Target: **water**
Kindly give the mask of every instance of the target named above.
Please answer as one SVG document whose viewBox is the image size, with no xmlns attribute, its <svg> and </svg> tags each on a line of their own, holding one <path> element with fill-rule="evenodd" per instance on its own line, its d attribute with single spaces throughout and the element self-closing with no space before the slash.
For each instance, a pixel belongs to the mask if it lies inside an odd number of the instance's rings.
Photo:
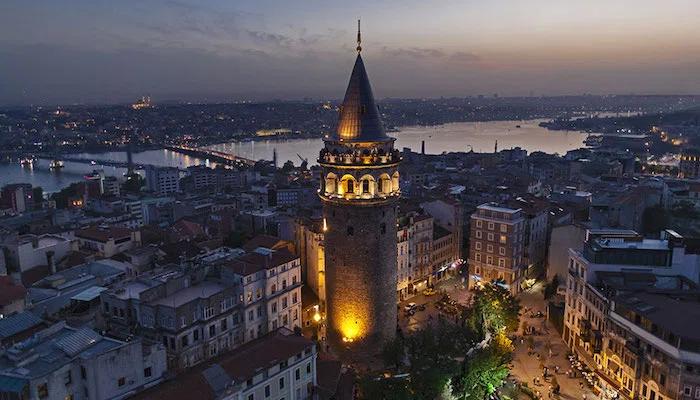
<svg viewBox="0 0 700 400">
<path fill-rule="evenodd" d="M 497 139 L 499 150 L 518 146 L 531 152 L 536 151 L 562 154 L 569 150 L 581 147 L 586 134 L 577 132 L 550 131 L 537 125 L 543 120 L 531 120 L 527 121 L 501 121 L 454 123 L 431 127 L 405 127 L 391 135 L 397 137 L 396 146 L 399 150 L 407 146 L 414 151 L 420 151 L 421 141 L 425 140 L 427 153 L 439 154 L 445 151 L 461 151 L 492 152 Z M 0 186 L 10 183 L 24 182 L 43 187 L 46 192 L 58 191 L 73 182 L 82 180 L 84 175 L 96 169 L 104 169 L 106 174 L 121 177 L 127 171 L 123 169 L 99 165 L 99 160 L 109 160 L 126 161 L 126 154 L 122 152 L 95 153 L 81 153 L 73 156 L 96 161 L 97 165 L 66 162 L 64 168 L 55 172 L 48 169 L 48 160 L 40 160 L 31 168 L 23 167 L 19 163 L 9 164 L 0 164 Z M 300 158 L 308 159 L 310 164 L 314 164 L 323 141 L 318 138 L 236 142 L 207 146 L 207 148 L 234 154 L 247 158 L 272 160 L 274 150 L 277 149 L 279 167 L 289 159 L 299 166 Z M 134 163 L 143 163 L 184 168 L 200 164 L 215 165 L 206 161 L 166 150 L 151 150 L 133 154 Z"/>
</svg>

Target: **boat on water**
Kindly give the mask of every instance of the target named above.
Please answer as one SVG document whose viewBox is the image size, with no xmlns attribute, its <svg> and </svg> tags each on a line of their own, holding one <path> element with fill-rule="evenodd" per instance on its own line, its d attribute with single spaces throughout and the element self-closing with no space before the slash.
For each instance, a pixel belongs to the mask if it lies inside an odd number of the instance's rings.
<svg viewBox="0 0 700 400">
<path fill-rule="evenodd" d="M 33 166 L 34 160 L 35 159 L 31 158 L 27 157 L 20 160 L 20 163 L 22 166 L 29 167 Z"/>
<path fill-rule="evenodd" d="M 52 160 L 49 165 L 49 169 L 54 170 L 59 170 L 63 168 L 64 167 L 64 163 L 62 161 L 58 160 Z"/>
</svg>

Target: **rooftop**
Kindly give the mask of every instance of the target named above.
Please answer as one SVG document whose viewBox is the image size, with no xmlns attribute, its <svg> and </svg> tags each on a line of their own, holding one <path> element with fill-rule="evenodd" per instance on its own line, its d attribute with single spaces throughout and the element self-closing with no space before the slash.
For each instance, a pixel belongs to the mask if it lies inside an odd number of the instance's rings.
<svg viewBox="0 0 700 400">
<path fill-rule="evenodd" d="M 155 306 L 159 305 L 168 307 L 177 308 L 185 304 L 187 304 L 197 299 L 205 299 L 210 297 L 225 290 L 225 286 L 215 282 L 205 281 L 197 284 L 177 291 L 168 296 L 156 300 L 150 303 Z"/>
<path fill-rule="evenodd" d="M 614 300 L 627 308 L 642 316 L 663 329 L 672 332 L 676 335 L 686 339 L 690 339 L 696 341 L 700 340 L 700 331 L 694 323 L 689 323 L 689 321 L 700 321 L 700 301 L 698 301 L 697 295 L 685 297 L 681 296 L 675 296 L 646 292 L 634 292 L 620 295 Z"/>
<path fill-rule="evenodd" d="M 260 338 L 254 340 L 238 348 L 233 352 L 228 352 L 212 361 L 190 370 L 174 379 L 139 394 L 132 399 L 145 400 L 174 400 L 195 398 L 200 399 L 214 399 L 219 392 L 228 384 L 239 384 L 272 367 L 312 347 L 314 342 L 301 336 L 296 335 L 286 328 L 281 328 Z"/>
<path fill-rule="evenodd" d="M 106 242 L 111 239 L 117 239 L 130 237 L 132 232 L 130 229 L 122 227 L 112 226 L 107 227 L 103 226 L 92 226 L 81 229 L 75 231 L 75 236 L 81 238 L 102 242 Z"/>
<path fill-rule="evenodd" d="M 29 380 L 39 378 L 54 371 L 77 357 L 90 358 L 112 350 L 123 345 L 123 343 L 112 339 L 106 338 L 88 328 L 74 329 L 66 326 L 64 322 L 60 322 L 9 348 L 0 359 L 0 375 L 10 377 Z"/>
</svg>

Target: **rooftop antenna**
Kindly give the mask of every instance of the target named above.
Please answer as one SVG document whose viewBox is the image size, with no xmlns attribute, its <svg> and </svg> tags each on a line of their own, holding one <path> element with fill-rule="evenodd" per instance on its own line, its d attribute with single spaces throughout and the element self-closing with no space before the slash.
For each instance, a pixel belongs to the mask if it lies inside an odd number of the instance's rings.
<svg viewBox="0 0 700 400">
<path fill-rule="evenodd" d="M 360 53 L 362 49 L 361 44 L 361 34 L 360 23 L 360 19 L 358 19 L 358 24 L 357 41 L 357 45 L 356 49 L 358 53 Z"/>
</svg>

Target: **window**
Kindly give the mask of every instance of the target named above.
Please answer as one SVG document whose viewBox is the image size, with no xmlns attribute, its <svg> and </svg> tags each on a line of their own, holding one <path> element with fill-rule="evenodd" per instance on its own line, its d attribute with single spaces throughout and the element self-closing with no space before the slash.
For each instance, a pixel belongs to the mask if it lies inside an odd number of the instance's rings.
<svg viewBox="0 0 700 400">
<path fill-rule="evenodd" d="M 71 384 L 72 382 L 71 370 L 67 371 L 64 377 L 64 384 L 67 386 Z"/>
<path fill-rule="evenodd" d="M 499 247 L 499 255 L 505 256 L 506 255 L 506 251 L 505 247 L 501 247 L 503 246 Z"/>
<path fill-rule="evenodd" d="M 277 311 L 277 303 L 275 302 L 274 301 L 271 305 L 271 313 L 276 313 Z"/>
<path fill-rule="evenodd" d="M 353 236 L 354 232 L 354 230 L 352 226 L 348 226 L 347 229 L 347 235 L 349 236 Z"/>
<path fill-rule="evenodd" d="M 188 344 L 188 337 L 189 336 L 185 335 L 181 338 L 181 345 L 183 348 L 187 346 Z"/>
<path fill-rule="evenodd" d="M 250 394 L 249 394 L 247 399 L 250 400 L 254 400 L 254 394 L 252 393 Z"/>
<path fill-rule="evenodd" d="M 692 394 L 692 387 L 687 385 L 685 385 L 683 390 L 684 396 L 686 396 L 690 397 Z"/>
<path fill-rule="evenodd" d="M 480 242 L 476 242 L 475 245 L 475 249 L 478 250 L 482 250 L 482 243 Z"/>
<path fill-rule="evenodd" d="M 199 328 L 193 331 L 193 341 L 195 341 L 195 342 L 199 340 Z"/>
<path fill-rule="evenodd" d="M 487 252 L 492 253 L 493 251 L 493 245 L 489 244 L 487 244 Z"/>
<path fill-rule="evenodd" d="M 490 230 L 494 230 L 495 226 L 496 225 L 492 222 L 488 222 L 488 229 Z"/>
<path fill-rule="evenodd" d="M 507 236 L 505 235 L 500 235 L 499 240 L 501 244 L 505 244 L 507 241 Z"/>
<path fill-rule="evenodd" d="M 227 330 L 227 319 L 223 319 L 222 321 L 221 319 L 221 331 L 224 332 Z"/>
<path fill-rule="evenodd" d="M 498 266 L 504 268 L 506 263 L 504 258 L 499 258 L 498 261 Z"/>
<path fill-rule="evenodd" d="M 212 324 L 212 325 L 209 326 L 209 335 L 210 337 L 215 336 L 216 332 L 216 326 Z"/>
<path fill-rule="evenodd" d="M 380 227 L 381 234 L 386 234 L 386 224 L 381 222 Z"/>
<path fill-rule="evenodd" d="M 206 319 L 208 319 L 214 316 L 214 311 L 213 307 L 206 307 L 204 311 L 205 320 Z"/>
<path fill-rule="evenodd" d="M 44 383 L 37 386 L 37 391 L 39 398 L 43 398 L 48 397 L 48 388 L 47 383 Z"/>
<path fill-rule="evenodd" d="M 300 380 L 301 376 L 300 378 L 300 369 L 297 368 L 295 371 L 295 380 Z"/>
<path fill-rule="evenodd" d="M 489 232 L 487 235 L 487 240 L 490 241 L 494 241 L 494 234 Z"/>
<path fill-rule="evenodd" d="M 475 261 L 480 262 L 481 262 L 482 258 L 481 257 L 481 253 L 475 253 Z"/>
<path fill-rule="evenodd" d="M 493 257 L 489 255 L 486 258 L 486 263 L 489 265 L 493 265 Z"/>
<path fill-rule="evenodd" d="M 363 180 L 362 183 L 362 192 L 365 193 L 369 193 L 370 189 L 370 184 L 369 180 Z"/>
<path fill-rule="evenodd" d="M 296 304 L 298 300 L 298 297 L 296 292 L 295 291 L 292 295 L 292 304 Z"/>
<path fill-rule="evenodd" d="M 147 378 L 152 376 L 152 368 L 150 367 L 148 367 L 144 369 L 144 377 L 146 377 Z"/>
<path fill-rule="evenodd" d="M 262 318 L 263 314 L 262 306 L 258 306 L 256 310 L 257 312 L 257 316 Z"/>
<path fill-rule="evenodd" d="M 82 379 L 86 379 L 86 370 L 82 365 L 81 367 L 81 377 Z"/>
<path fill-rule="evenodd" d="M 478 230 L 475 233 L 476 238 L 481 239 L 482 237 L 482 231 Z"/>
<path fill-rule="evenodd" d="M 118 386 L 121 387 L 125 385 L 126 383 L 125 377 L 122 377 L 118 379 Z"/>
<path fill-rule="evenodd" d="M 482 228 L 483 224 L 483 221 L 481 220 L 476 220 L 476 227 L 478 228 Z"/>
<path fill-rule="evenodd" d="M 312 373 L 311 372 L 311 363 L 307 363 L 306 368 L 307 375 L 308 374 Z"/>
<path fill-rule="evenodd" d="M 249 310 L 248 315 L 248 317 L 249 321 L 253 321 L 254 319 L 254 312 L 253 310 Z"/>
<path fill-rule="evenodd" d="M 264 389 L 265 397 L 270 397 L 270 386 L 268 385 L 266 385 Z"/>
<path fill-rule="evenodd" d="M 282 308 L 285 309 L 288 307 L 288 302 L 287 297 L 283 297 L 282 300 Z"/>
<path fill-rule="evenodd" d="M 285 381 L 284 383 L 284 377 L 281 377 L 279 380 L 279 388 L 282 389 L 284 388 Z"/>
</svg>

